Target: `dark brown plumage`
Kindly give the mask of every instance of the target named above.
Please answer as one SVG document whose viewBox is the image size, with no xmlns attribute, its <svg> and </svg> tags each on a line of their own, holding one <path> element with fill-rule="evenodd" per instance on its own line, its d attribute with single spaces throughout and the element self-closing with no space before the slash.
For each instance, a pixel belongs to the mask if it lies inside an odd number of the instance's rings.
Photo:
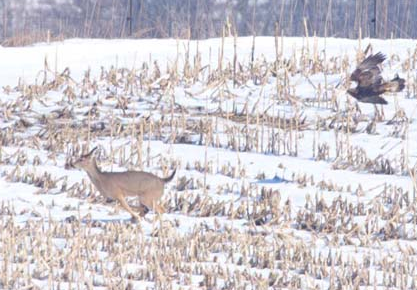
<svg viewBox="0 0 417 290">
<path fill-rule="evenodd" d="M 403 90 L 405 86 L 405 80 L 396 75 L 391 81 L 385 82 L 384 81 L 381 75 L 381 71 L 378 65 L 382 63 L 387 58 L 380 52 L 376 54 L 368 56 L 353 72 L 350 77 L 351 81 L 357 82 L 357 86 L 346 91 L 360 102 L 378 104 L 387 104 L 386 100 L 379 96 L 387 92 L 399 92 Z"/>
</svg>

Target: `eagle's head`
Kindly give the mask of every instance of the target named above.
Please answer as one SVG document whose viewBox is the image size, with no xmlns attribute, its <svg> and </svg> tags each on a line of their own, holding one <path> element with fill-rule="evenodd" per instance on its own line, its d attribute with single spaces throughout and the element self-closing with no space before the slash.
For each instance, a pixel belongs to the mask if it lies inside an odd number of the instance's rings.
<svg viewBox="0 0 417 290">
<path fill-rule="evenodd" d="M 347 93 L 351 95 L 352 97 L 356 97 L 358 95 L 358 91 L 357 88 L 349 88 L 347 91 Z"/>
</svg>

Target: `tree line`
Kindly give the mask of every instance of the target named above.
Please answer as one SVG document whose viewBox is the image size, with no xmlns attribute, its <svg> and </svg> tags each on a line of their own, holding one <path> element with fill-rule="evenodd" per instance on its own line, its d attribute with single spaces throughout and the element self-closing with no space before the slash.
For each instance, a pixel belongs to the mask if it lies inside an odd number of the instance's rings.
<svg viewBox="0 0 417 290">
<path fill-rule="evenodd" d="M 414 24 L 417 14 L 417 6 L 414 0 L 235 0 L 231 1 L 223 0 L 71 0 L 67 1 L 47 0 L 1 0 L 0 5 L 0 21 L 1 37 L 4 42 L 7 38 L 35 36 L 41 37 L 47 35 L 53 37 L 98 37 L 102 38 L 137 37 L 160 38 L 172 37 L 200 39 L 214 37 L 232 33 L 240 36 L 253 35 L 272 35 L 279 33 L 288 36 L 313 35 L 333 37 L 358 38 L 361 30 L 361 35 L 382 38 L 415 38 L 417 34 Z"/>
</svg>

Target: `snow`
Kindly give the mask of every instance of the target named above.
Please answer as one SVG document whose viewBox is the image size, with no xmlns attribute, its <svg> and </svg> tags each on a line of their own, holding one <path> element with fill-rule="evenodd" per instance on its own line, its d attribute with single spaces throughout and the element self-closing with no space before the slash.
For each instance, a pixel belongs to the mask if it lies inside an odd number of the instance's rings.
<svg viewBox="0 0 417 290">
<path fill-rule="evenodd" d="M 236 211 L 233 219 L 225 213 L 207 217 L 202 210 L 188 211 L 185 205 L 159 217 L 151 211 L 134 230 L 141 237 L 142 256 L 162 258 L 163 254 L 153 253 L 152 247 L 163 239 L 170 248 L 169 238 L 190 241 L 190 249 L 202 241 L 195 237 L 219 235 L 210 245 L 217 250 L 198 249 L 198 261 L 189 261 L 188 253 L 178 253 L 179 264 L 171 268 L 166 281 L 154 281 L 163 267 L 146 277 L 148 261 L 129 255 L 130 261 L 114 261 L 104 249 L 94 259 L 89 256 L 78 265 L 87 272 L 77 279 L 100 289 L 120 281 L 137 289 L 158 288 L 168 284 L 175 289 L 186 287 L 194 289 L 208 282 L 205 271 L 214 267 L 230 274 L 217 278 L 216 287 L 238 286 L 225 278 L 240 274 L 252 277 L 240 286 L 250 289 L 273 274 L 290 280 L 294 277 L 301 278 L 301 288 L 316 287 L 326 290 L 334 282 L 329 273 L 334 270 L 341 276 L 352 268 L 369 270 L 369 279 L 362 279 L 361 290 L 374 285 L 382 289 L 388 283 L 381 265 L 391 260 L 397 266 L 416 262 L 415 198 L 416 184 L 410 176 L 417 164 L 417 105 L 413 82 L 417 77 L 411 55 L 415 53 L 417 41 L 404 39 L 386 40 L 365 39 L 361 41 L 329 38 L 278 38 L 284 59 L 293 59 L 300 68 L 303 55 L 320 55 L 328 72 L 288 72 L 288 89 L 295 102 L 277 103 L 276 78 L 270 75 L 262 86 L 251 79 L 235 87 L 230 79 L 225 84 L 184 81 L 162 93 L 157 88 L 161 80 L 170 78 L 166 69 L 177 63 L 179 76 L 184 72 L 187 52 L 191 64 L 199 52 L 202 68 L 209 64 L 211 72 L 217 68 L 221 47 L 221 39 L 193 41 L 170 39 L 159 40 L 153 39 L 134 40 L 72 39 L 48 44 L 41 43 L 26 47 L 0 47 L 0 108 L 0 125 L 2 130 L 0 145 L 0 217 L 2 226 L 8 218 L 21 229 L 31 223 L 40 223 L 51 229 L 57 224 L 64 225 L 74 218 L 80 221 L 80 236 L 106 243 L 106 228 L 121 226 L 120 231 L 130 230 L 130 215 L 114 203 L 108 204 L 99 199 L 85 173 L 74 169 L 65 169 L 66 158 L 74 144 L 87 144 L 84 135 L 89 117 L 106 128 L 117 122 L 125 125 L 130 134 L 100 131 L 90 134 L 90 146 L 98 145 L 101 151 L 98 160 L 104 170 L 121 171 L 140 168 L 136 162 L 137 131 L 131 131 L 140 120 L 167 121 L 185 114 L 188 126 L 179 125 L 179 132 L 189 132 L 189 143 L 173 141 L 170 125 L 162 130 L 162 136 L 143 136 L 143 169 L 162 176 L 162 166 L 175 162 L 179 165 L 176 178 L 166 186 L 163 200 L 172 207 L 180 197 L 191 203 L 199 198 L 212 207 L 224 203 L 226 211 Z M 383 75 L 387 79 L 397 72 L 410 83 L 402 93 L 385 96 L 389 103 L 384 109 L 385 120 L 375 123 L 375 133 L 369 134 L 365 131 L 374 113 L 373 105 L 358 104 L 366 121 L 358 121 L 354 133 L 334 129 L 312 130 L 317 121 L 335 118 L 340 125 L 345 109 L 356 102 L 345 94 L 346 87 L 336 87 L 356 65 L 356 57 L 360 44 L 362 51 L 368 44 L 387 55 Z M 268 148 L 272 133 L 280 130 L 266 124 L 262 136 L 255 135 L 259 125 L 235 121 L 224 116 L 214 117 L 219 108 L 232 116 L 234 112 L 242 112 L 246 107 L 251 112 L 263 112 L 272 118 L 305 116 L 307 129 L 279 135 L 278 142 L 284 142 L 278 155 Z M 136 88 L 132 94 L 123 89 L 123 81 L 118 85 L 110 85 L 100 78 L 102 69 L 121 68 L 139 72 L 146 62 L 151 73 L 155 61 L 158 65 L 162 76 L 152 85 L 154 92 Z M 45 68 L 48 82 L 68 68 L 73 85 L 62 85 L 30 98 L 20 88 L 43 83 Z M 296 254 L 305 251 L 317 259 L 330 256 L 347 263 L 325 268 L 327 273 L 318 273 L 311 264 L 284 264 Z M 263 201 L 261 195 L 262 188 L 276 190 L 268 209 L 277 220 L 259 226 L 250 218 Z M 276 57 L 274 37 L 256 37 L 255 63 L 273 63 Z M 256 257 L 257 245 L 240 244 L 238 235 L 253 243 L 252 236 L 274 254 L 268 267 L 255 266 L 250 257 Z M 321 200 L 329 207 L 344 202 L 364 211 L 353 214 L 342 207 L 335 210 L 338 216 L 332 232 L 327 232 L 324 226 L 331 226 L 331 220 L 325 211 L 315 210 Z M 249 65 L 253 37 L 237 38 L 238 62 Z M 318 88 L 326 89 L 327 94 L 336 93 L 340 112 L 321 104 L 308 103 L 309 99 L 321 97 Z M 392 174 L 379 174 L 371 171 L 369 164 L 379 158 L 388 160 L 395 170 Z M 201 121 L 213 124 L 213 140 L 202 139 L 191 127 Z M 232 66 L 234 52 L 234 38 L 225 38 L 222 67 Z M 84 96 L 80 85 L 87 69 L 97 86 L 96 94 L 90 88 Z M 54 249 L 63 256 L 74 240 L 54 237 Z M 340 142 L 354 150 L 358 158 L 356 166 L 349 164 L 346 149 L 338 155 Z M 411 289 L 416 275 L 403 273 L 406 286 L 392 285 L 392 289 Z M 311 228 L 301 225 L 302 215 L 314 217 L 319 227 Z M 408 121 L 388 124 L 398 109 L 402 109 Z M 31 181 L 49 174 L 54 186 L 37 185 Z M 319 145 L 328 145 L 329 157 L 317 160 Z M 65 108 L 74 112 L 75 117 L 69 120 L 55 117 Z M 243 153 L 248 136 L 255 139 L 258 145 Z M 103 261 L 104 270 L 96 274 L 91 265 L 97 260 Z M 56 135 L 48 140 L 39 133 L 56 127 Z M 32 282 L 42 288 L 50 285 L 51 281 L 34 278 Z M 75 90 L 75 99 L 67 98 L 63 90 L 70 86 Z M 332 70 L 329 64 L 341 64 L 346 58 L 349 67 Z M 48 150 L 48 141 L 63 144 L 58 151 Z M 6 134 L 13 134 L 20 142 L 5 144 Z M 181 178 L 191 180 L 183 191 L 177 188 Z M 399 235 L 388 236 L 387 229 L 391 222 Z M 156 238 L 154 234 L 165 227 L 167 237 Z M 89 116 L 88 112 L 97 103 L 98 116 Z M 129 100 L 125 109 L 118 107 L 123 96 Z M 33 124 L 28 127 L 17 126 L 22 118 Z M 76 285 L 63 281 L 60 287 L 68 289 Z M 281 253 L 286 258 L 277 258 L 281 248 L 295 247 Z M 123 264 L 119 274 L 112 272 L 119 262 Z M 184 110 L 171 113 L 172 103 Z M 0 245 L 5 246 L 4 233 L 0 233 Z M 55 278 L 65 270 L 55 267 Z M 76 127 L 75 136 L 64 135 Z M 7 260 L 4 252 L 0 257 L 0 264 Z M 293 147 L 284 149 L 291 137 Z M 109 152 L 116 149 L 116 153 L 111 161 Z M 98 222 L 98 227 L 89 227 L 90 222 Z M 408 205 L 400 206 L 407 198 L 411 201 Z M 122 242 L 115 245 L 128 251 Z M 208 163 L 208 173 L 204 172 L 204 163 Z M 143 280 L 126 277 L 138 275 Z M 219 241 L 226 237 L 230 238 L 229 242 Z M 1 279 L 0 288 L 7 284 Z M 31 254 L 37 262 L 36 252 Z M 364 266 L 369 259 L 370 267 Z"/>
</svg>

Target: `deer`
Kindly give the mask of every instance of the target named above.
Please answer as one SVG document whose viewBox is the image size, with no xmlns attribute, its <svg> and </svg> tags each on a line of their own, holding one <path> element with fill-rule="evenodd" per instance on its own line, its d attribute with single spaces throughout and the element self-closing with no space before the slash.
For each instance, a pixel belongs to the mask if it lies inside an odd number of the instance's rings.
<svg viewBox="0 0 417 290">
<path fill-rule="evenodd" d="M 101 171 L 97 165 L 94 153 L 97 148 L 96 146 L 88 153 L 80 157 L 73 163 L 71 159 L 66 165 L 66 168 L 72 168 L 81 169 L 85 171 L 97 190 L 106 198 L 117 200 L 126 211 L 131 214 L 133 220 L 139 220 L 139 216 L 143 218 L 151 208 L 159 214 L 165 213 L 164 208 L 157 203 L 162 196 L 164 191 L 164 185 L 169 182 L 174 178 L 176 171 L 176 167 L 169 177 L 161 178 L 151 173 L 142 171 L 109 172 Z M 141 205 L 138 216 L 131 208 L 126 201 L 125 197 L 132 197 L 137 196 Z"/>
</svg>

